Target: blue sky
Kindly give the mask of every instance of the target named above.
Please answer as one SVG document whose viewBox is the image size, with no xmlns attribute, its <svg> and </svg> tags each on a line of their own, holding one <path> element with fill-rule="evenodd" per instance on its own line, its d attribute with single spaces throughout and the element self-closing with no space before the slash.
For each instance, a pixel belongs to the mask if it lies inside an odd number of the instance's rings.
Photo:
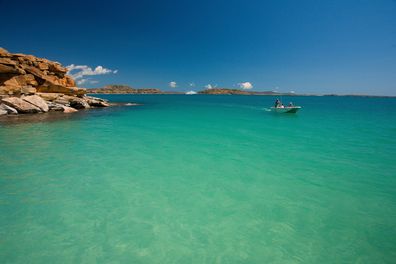
<svg viewBox="0 0 396 264">
<path fill-rule="evenodd" d="M 139 88 L 159 88 L 165 90 L 201 90 L 204 86 L 236 88 L 250 88 L 260 90 L 294 91 L 300 93 L 347 93 L 396 95 L 396 0 L 331 0 L 225 1 L 73 1 L 12 1 L 0 0 L 1 17 L 0 45 L 10 51 L 30 54 L 58 61 L 65 65 L 72 65 L 76 68 L 73 72 L 83 87 L 98 87 L 108 84 L 126 84 Z M 173 81 L 177 85 L 169 85 Z"/>
</svg>

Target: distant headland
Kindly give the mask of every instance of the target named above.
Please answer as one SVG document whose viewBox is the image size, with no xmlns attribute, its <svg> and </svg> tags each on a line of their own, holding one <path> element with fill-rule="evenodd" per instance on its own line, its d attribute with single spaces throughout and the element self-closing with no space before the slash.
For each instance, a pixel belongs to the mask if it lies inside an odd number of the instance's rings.
<svg viewBox="0 0 396 264">
<path fill-rule="evenodd" d="M 141 88 L 139 89 L 133 88 L 127 85 L 122 85 L 116 84 L 118 85 L 108 85 L 102 88 L 95 88 L 87 89 L 87 93 L 92 94 L 184 94 L 181 92 L 165 92 L 155 88 Z"/>
<path fill-rule="evenodd" d="M 115 85 L 108 85 L 102 88 L 88 88 L 87 91 L 88 94 L 186 94 L 185 92 L 173 91 L 163 91 L 159 89 L 155 88 L 133 88 L 127 85 L 113 84 Z M 197 94 L 225 95 L 297 95 L 292 93 L 281 93 L 270 91 L 249 91 L 236 89 L 222 88 L 215 88 L 211 89 L 207 89 L 203 90 L 197 92 Z"/>
<path fill-rule="evenodd" d="M 127 85 L 114 84 L 112 85 L 107 85 L 102 88 L 87 88 L 87 94 L 193 94 L 216 95 L 248 95 L 271 96 L 341 96 L 364 97 L 396 97 L 394 96 L 371 95 L 357 94 L 305 94 L 290 92 L 264 91 L 251 91 L 238 89 L 226 88 L 218 88 L 206 89 L 199 91 L 191 93 L 192 92 L 167 91 L 163 91 L 159 89 L 155 88 L 133 88 Z"/>
<path fill-rule="evenodd" d="M 252 91 L 236 89 L 222 88 L 214 88 L 210 89 L 206 89 L 198 92 L 198 94 L 204 94 L 223 95 L 295 95 L 297 94 L 291 93 L 280 93 L 272 91 Z"/>
</svg>

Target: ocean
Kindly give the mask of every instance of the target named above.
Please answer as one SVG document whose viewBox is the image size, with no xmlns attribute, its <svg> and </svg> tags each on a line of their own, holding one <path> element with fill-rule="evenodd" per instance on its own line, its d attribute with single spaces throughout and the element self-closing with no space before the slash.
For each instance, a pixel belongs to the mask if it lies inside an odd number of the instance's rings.
<svg viewBox="0 0 396 264">
<path fill-rule="evenodd" d="M 303 107 L 297 114 L 277 114 L 267 111 L 277 98 L 264 96 L 190 95 L 99 95 L 104 98 L 125 104 L 108 108 L 83 111 L 73 114 L 40 114 L 33 116 L 3 118 L 0 122 L 0 263 L 396 263 L 396 98 L 336 97 L 282 97 L 284 103 L 292 102 Z M 138 102 L 140 106 L 126 106 L 127 102 Z"/>
</svg>

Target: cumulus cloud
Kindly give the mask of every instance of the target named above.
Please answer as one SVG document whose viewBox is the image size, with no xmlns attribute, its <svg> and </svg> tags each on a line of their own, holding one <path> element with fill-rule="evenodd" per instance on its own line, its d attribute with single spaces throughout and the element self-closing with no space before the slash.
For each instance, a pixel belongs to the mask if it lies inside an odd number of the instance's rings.
<svg viewBox="0 0 396 264">
<path fill-rule="evenodd" d="M 78 85 L 87 84 L 95 84 L 99 82 L 97 80 L 93 80 L 86 78 L 88 79 L 82 78 L 80 79 L 78 79 L 77 82 Z"/>
<path fill-rule="evenodd" d="M 86 65 L 75 65 L 73 64 L 66 66 L 68 72 L 66 73 L 76 80 L 80 80 L 77 83 L 82 80 L 80 79 L 84 80 L 83 76 L 88 76 L 99 75 L 108 74 L 112 73 L 115 74 L 119 71 L 117 70 L 113 70 L 105 68 L 102 66 L 97 66 L 94 70 L 90 67 Z M 85 81 L 82 81 L 82 83 L 86 83 L 86 79 Z"/>
<path fill-rule="evenodd" d="M 171 81 L 170 83 L 169 81 L 169 86 L 172 88 L 176 88 L 177 87 L 177 83 L 175 81 Z"/>
<path fill-rule="evenodd" d="M 87 82 L 87 79 L 79 79 L 81 80 L 77 80 L 77 84 L 80 85 L 81 85 Z"/>
<path fill-rule="evenodd" d="M 238 86 L 242 89 L 252 89 L 253 87 L 253 85 L 249 82 L 241 82 L 243 83 L 238 83 Z"/>
<path fill-rule="evenodd" d="M 208 84 L 203 87 L 207 89 L 212 89 L 217 87 L 217 85 L 214 85 Z"/>
</svg>

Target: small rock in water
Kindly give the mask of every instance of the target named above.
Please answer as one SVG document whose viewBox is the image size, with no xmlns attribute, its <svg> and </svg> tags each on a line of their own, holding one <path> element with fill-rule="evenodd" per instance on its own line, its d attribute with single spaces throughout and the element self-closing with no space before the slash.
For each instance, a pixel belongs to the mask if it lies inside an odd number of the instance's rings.
<svg viewBox="0 0 396 264">
<path fill-rule="evenodd" d="M 52 102 L 47 102 L 48 106 L 50 111 L 64 111 L 64 107 L 66 106 L 63 106 L 63 105 Z"/>
<path fill-rule="evenodd" d="M 92 97 L 87 97 L 85 98 L 87 102 L 90 106 L 101 107 L 106 107 L 110 105 L 106 102 L 106 101 L 94 99 L 92 99 Z"/>
<path fill-rule="evenodd" d="M 63 106 L 63 112 L 65 113 L 69 113 L 78 112 L 78 110 L 74 108 L 65 106 Z"/>
</svg>

